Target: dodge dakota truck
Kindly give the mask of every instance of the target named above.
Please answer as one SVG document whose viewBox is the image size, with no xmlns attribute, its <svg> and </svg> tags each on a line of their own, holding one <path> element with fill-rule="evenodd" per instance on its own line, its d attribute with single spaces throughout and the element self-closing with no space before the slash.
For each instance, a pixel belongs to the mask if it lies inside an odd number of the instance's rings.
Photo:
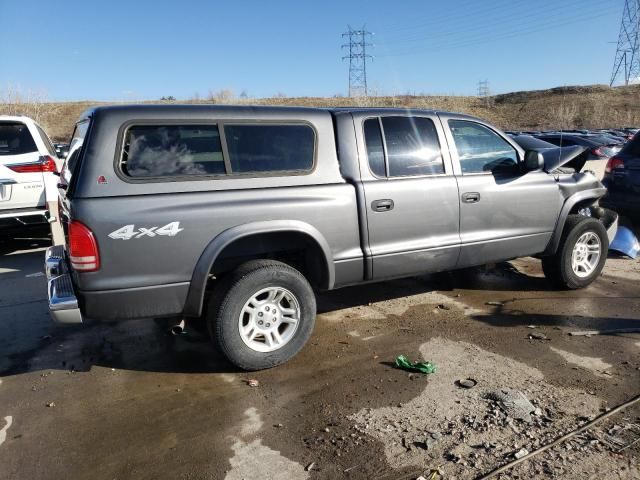
<svg viewBox="0 0 640 480">
<path fill-rule="evenodd" d="M 204 321 L 213 341 L 231 363 L 247 371 L 271 367 L 289 360 L 301 349 L 312 333 L 316 312 L 316 292 L 369 282 L 457 269 L 528 256 L 539 256 L 546 276 L 559 288 L 585 288 L 599 275 L 605 263 L 609 241 L 616 228 L 615 216 L 596 205 L 606 190 L 592 174 L 558 167 L 572 159 L 565 154 L 555 159 L 534 151 L 526 152 L 500 130 L 477 118 L 448 112 L 395 109 L 322 109 L 271 107 L 183 105 L 104 106 L 86 111 L 77 122 L 68 156 L 59 180 L 60 212 L 66 243 L 48 248 L 45 261 L 51 314 L 61 324 L 148 318 Z"/>
</svg>

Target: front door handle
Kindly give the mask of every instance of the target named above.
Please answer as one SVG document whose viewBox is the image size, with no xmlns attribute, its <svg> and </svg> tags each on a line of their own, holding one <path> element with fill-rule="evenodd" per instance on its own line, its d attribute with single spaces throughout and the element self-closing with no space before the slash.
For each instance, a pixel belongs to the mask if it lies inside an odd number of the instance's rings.
<svg viewBox="0 0 640 480">
<path fill-rule="evenodd" d="M 465 203 L 476 203 L 480 201 L 480 193 L 478 192 L 469 192 L 462 194 L 462 201 Z"/>
<path fill-rule="evenodd" d="M 394 207 L 394 201 L 390 199 L 380 199 L 378 200 L 374 200 L 371 204 L 372 211 L 373 210 L 379 212 L 384 212 L 392 210 Z"/>
</svg>

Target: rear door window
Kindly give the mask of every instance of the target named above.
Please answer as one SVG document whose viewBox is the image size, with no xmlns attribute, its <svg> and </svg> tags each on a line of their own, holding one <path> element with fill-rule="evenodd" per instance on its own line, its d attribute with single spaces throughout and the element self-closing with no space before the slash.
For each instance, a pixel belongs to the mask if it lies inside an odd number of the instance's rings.
<svg viewBox="0 0 640 480">
<path fill-rule="evenodd" d="M 443 174 L 445 170 L 436 128 L 431 119 L 422 117 L 400 116 L 389 116 L 380 118 L 383 134 L 381 133 L 378 119 L 369 119 L 364 122 L 364 134 L 370 168 L 376 176 L 386 176 L 385 165 L 389 177 L 417 176 L 426 175 Z"/>
<path fill-rule="evenodd" d="M 0 122 L 0 156 L 18 155 L 37 152 L 37 147 L 31 134 L 27 126 L 20 122 Z"/>
<path fill-rule="evenodd" d="M 378 118 L 374 118 L 368 119 L 364 122 L 364 131 L 368 160 L 371 171 L 377 176 L 382 177 L 386 177 L 386 172 L 384 146 Z"/>
</svg>

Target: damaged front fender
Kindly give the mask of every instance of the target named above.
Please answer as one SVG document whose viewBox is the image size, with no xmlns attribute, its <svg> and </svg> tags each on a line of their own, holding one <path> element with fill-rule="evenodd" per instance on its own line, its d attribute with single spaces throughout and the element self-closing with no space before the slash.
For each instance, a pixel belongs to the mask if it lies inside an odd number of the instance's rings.
<svg viewBox="0 0 640 480">
<path fill-rule="evenodd" d="M 617 213 L 597 207 L 592 207 L 607 191 L 600 181 L 589 173 L 575 173 L 571 174 L 560 175 L 556 178 L 560 193 L 564 201 L 552 236 L 543 256 L 555 254 L 559 245 L 563 229 L 567 218 L 570 213 L 577 213 L 581 210 L 588 209 L 588 216 L 593 216 L 604 223 L 611 241 L 615 235 L 617 228 Z M 609 211 L 612 214 L 604 214 Z"/>
</svg>

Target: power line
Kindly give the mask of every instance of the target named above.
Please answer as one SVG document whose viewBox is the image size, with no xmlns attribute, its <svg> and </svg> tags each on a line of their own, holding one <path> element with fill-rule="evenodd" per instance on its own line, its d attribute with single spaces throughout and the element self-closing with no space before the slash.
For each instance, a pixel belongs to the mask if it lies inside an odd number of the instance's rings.
<svg viewBox="0 0 640 480">
<path fill-rule="evenodd" d="M 544 31 L 601 17 L 610 15 L 610 11 L 605 11 L 597 14 L 584 16 L 580 15 L 575 15 L 570 19 L 556 19 L 556 21 L 545 22 L 543 26 L 527 29 L 520 28 L 513 30 L 509 30 L 496 35 L 492 34 L 488 35 L 474 35 L 470 37 L 461 37 L 459 42 L 449 42 L 443 41 L 439 43 L 430 45 L 428 49 L 423 48 L 419 49 L 413 49 L 402 52 L 385 53 L 377 55 L 377 57 L 390 57 L 412 55 L 418 53 L 426 53 L 436 51 L 441 51 L 470 46 L 475 46 L 479 44 L 490 42 L 497 40 L 515 37 Z"/>
<path fill-rule="evenodd" d="M 341 46 L 348 49 L 348 55 L 342 57 L 343 60 L 349 59 L 349 97 L 367 96 L 368 92 L 367 83 L 367 72 L 366 68 L 367 60 L 374 58 L 367 53 L 367 47 L 373 47 L 373 44 L 367 42 L 367 37 L 373 34 L 367 31 L 363 28 L 355 30 L 348 26 L 348 32 L 342 34 L 343 38 L 348 37 L 348 43 Z"/>
<path fill-rule="evenodd" d="M 429 42 L 437 38 L 447 37 L 447 42 L 453 38 L 458 40 L 467 36 L 478 35 L 472 32 L 480 32 L 486 35 L 488 22 L 491 26 L 491 30 L 495 33 L 496 28 L 505 25 L 510 28 L 519 27 L 529 27 L 536 24 L 542 25 L 554 20 L 568 21 L 578 15 L 588 15 L 600 12 L 606 7 L 611 7 L 610 0 L 601 0 L 586 7 L 581 8 L 579 12 L 574 11 L 584 2 L 580 0 L 560 5 L 553 5 L 542 9 L 536 3 L 531 10 L 525 9 L 516 11 L 508 8 L 501 8 L 506 14 L 489 13 L 492 9 L 487 9 L 480 14 L 471 15 L 477 25 L 470 27 L 460 20 L 470 15 L 458 15 L 450 22 L 446 22 L 447 27 L 444 31 L 428 27 L 421 32 L 397 35 L 386 35 L 378 31 L 379 36 L 383 38 L 386 44 L 394 43 Z M 566 20 L 560 17 L 565 16 Z"/>
<path fill-rule="evenodd" d="M 610 82 L 610 86 L 623 81 L 625 85 L 629 85 L 630 82 L 640 80 L 640 46 L 639 42 L 640 38 L 640 0 L 625 0 L 616 52 L 612 74 Z"/>
</svg>

